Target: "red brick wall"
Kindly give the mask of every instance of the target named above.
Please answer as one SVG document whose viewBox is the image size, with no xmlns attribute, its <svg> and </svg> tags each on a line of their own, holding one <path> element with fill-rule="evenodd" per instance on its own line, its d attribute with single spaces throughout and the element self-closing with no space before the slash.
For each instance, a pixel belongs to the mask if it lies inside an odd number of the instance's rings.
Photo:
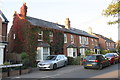
<svg viewBox="0 0 120 80">
<path fill-rule="evenodd" d="M 107 49 L 106 44 L 106 40 L 100 37 L 99 38 L 99 44 L 102 49 L 105 50 Z M 97 37 L 99 36 L 95 35 L 93 35 Z"/>
<path fill-rule="evenodd" d="M 98 46 L 100 45 L 98 43 L 99 39 L 92 38 L 88 37 L 88 42 L 89 40 L 88 45 L 85 45 L 89 48 L 87 49 L 92 49 L 93 50 L 95 48 L 93 47 L 97 45 Z M 74 35 L 74 44 L 78 47 L 77 52 L 78 54 L 80 52 L 80 48 L 81 44 L 80 45 L 79 35 L 73 34 L 71 35 Z M 67 34 L 67 43 L 64 43 L 64 54 L 67 55 L 67 46 L 72 43 L 71 42 L 70 40 L 72 39 L 70 39 L 71 33 L 64 33 Z M 93 39 L 93 41 L 92 43 L 91 39 Z M 91 44 L 93 43 L 94 45 Z M 95 41 L 96 39 L 96 43 Z"/>
<path fill-rule="evenodd" d="M 63 51 L 66 56 L 67 54 L 67 47 L 70 43 L 71 45 L 71 37 L 69 36 L 73 35 L 74 37 L 74 43 L 79 49 L 80 45 L 79 40 L 79 36 L 74 34 L 68 33 L 64 33 L 67 34 L 67 43 L 64 43 L 64 47 L 63 48 L 64 50 Z M 76 52 L 79 53 L 79 50 Z"/>
</svg>

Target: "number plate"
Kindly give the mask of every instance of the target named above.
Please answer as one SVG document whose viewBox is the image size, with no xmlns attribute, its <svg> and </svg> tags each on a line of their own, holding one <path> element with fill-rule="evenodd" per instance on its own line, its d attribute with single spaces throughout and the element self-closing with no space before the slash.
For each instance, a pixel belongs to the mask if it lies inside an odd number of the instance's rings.
<svg viewBox="0 0 120 80">
<path fill-rule="evenodd" d="M 91 64 L 87 64 L 87 66 L 93 66 Z"/>
</svg>

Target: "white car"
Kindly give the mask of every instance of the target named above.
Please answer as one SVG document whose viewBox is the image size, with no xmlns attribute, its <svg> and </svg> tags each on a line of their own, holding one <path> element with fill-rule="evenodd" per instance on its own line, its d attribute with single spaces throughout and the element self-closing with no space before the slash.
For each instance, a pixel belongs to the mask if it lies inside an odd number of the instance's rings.
<svg viewBox="0 0 120 80">
<path fill-rule="evenodd" d="M 64 55 L 50 55 L 48 56 L 47 56 L 46 60 L 39 62 L 37 65 L 39 69 L 39 70 L 44 69 L 54 69 L 54 70 L 58 68 L 59 67 L 66 66 L 68 62 L 68 60 L 66 56 Z"/>
</svg>

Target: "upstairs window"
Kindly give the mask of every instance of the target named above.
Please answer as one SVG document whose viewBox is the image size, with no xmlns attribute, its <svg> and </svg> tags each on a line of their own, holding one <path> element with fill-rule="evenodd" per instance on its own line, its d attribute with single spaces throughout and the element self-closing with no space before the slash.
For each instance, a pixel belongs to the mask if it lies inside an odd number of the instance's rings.
<svg viewBox="0 0 120 80">
<path fill-rule="evenodd" d="M 40 31 L 38 34 L 38 41 L 43 41 L 43 31 Z"/>
<path fill-rule="evenodd" d="M 88 42 L 88 37 L 79 36 L 80 44 L 86 44 L 87 46 Z"/>
<path fill-rule="evenodd" d="M 50 32 L 49 34 L 50 38 L 50 42 L 53 42 L 53 32 Z"/>
<path fill-rule="evenodd" d="M 95 40 L 91 39 L 92 45 L 94 45 L 94 41 Z"/>
<path fill-rule="evenodd" d="M 67 43 L 67 34 L 64 34 L 64 43 Z"/>
<path fill-rule="evenodd" d="M 71 43 L 74 43 L 74 37 L 75 36 L 71 35 Z"/>
<path fill-rule="evenodd" d="M 53 37 L 53 32 L 50 32 L 49 35 L 51 37 Z"/>
<path fill-rule="evenodd" d="M 82 44 L 82 37 L 80 35 L 79 38 L 80 44 Z"/>
<path fill-rule="evenodd" d="M 16 37 L 15 33 L 14 35 L 13 33 L 13 39 L 17 38 Z"/>
<path fill-rule="evenodd" d="M 109 46 L 107 41 L 106 44 L 107 48 Z"/>
</svg>

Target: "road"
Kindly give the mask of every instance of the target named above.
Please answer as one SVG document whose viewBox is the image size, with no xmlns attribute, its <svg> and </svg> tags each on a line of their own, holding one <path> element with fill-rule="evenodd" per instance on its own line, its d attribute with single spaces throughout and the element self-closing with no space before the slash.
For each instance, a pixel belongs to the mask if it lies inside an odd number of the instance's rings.
<svg viewBox="0 0 120 80">
<path fill-rule="evenodd" d="M 84 69 L 83 66 L 79 65 L 76 65 L 72 66 L 74 65 L 69 66 L 71 65 L 64 67 L 60 68 L 56 70 L 47 70 L 43 71 L 45 70 L 42 71 L 36 70 L 28 74 L 23 74 L 25 75 L 10 77 L 13 78 L 118 78 L 119 72 L 118 74 L 118 70 L 120 71 L 120 69 L 117 68 L 119 68 L 120 64 L 120 63 L 118 64 L 112 65 L 108 67 L 101 69 L 103 70 L 89 69 Z"/>
</svg>

